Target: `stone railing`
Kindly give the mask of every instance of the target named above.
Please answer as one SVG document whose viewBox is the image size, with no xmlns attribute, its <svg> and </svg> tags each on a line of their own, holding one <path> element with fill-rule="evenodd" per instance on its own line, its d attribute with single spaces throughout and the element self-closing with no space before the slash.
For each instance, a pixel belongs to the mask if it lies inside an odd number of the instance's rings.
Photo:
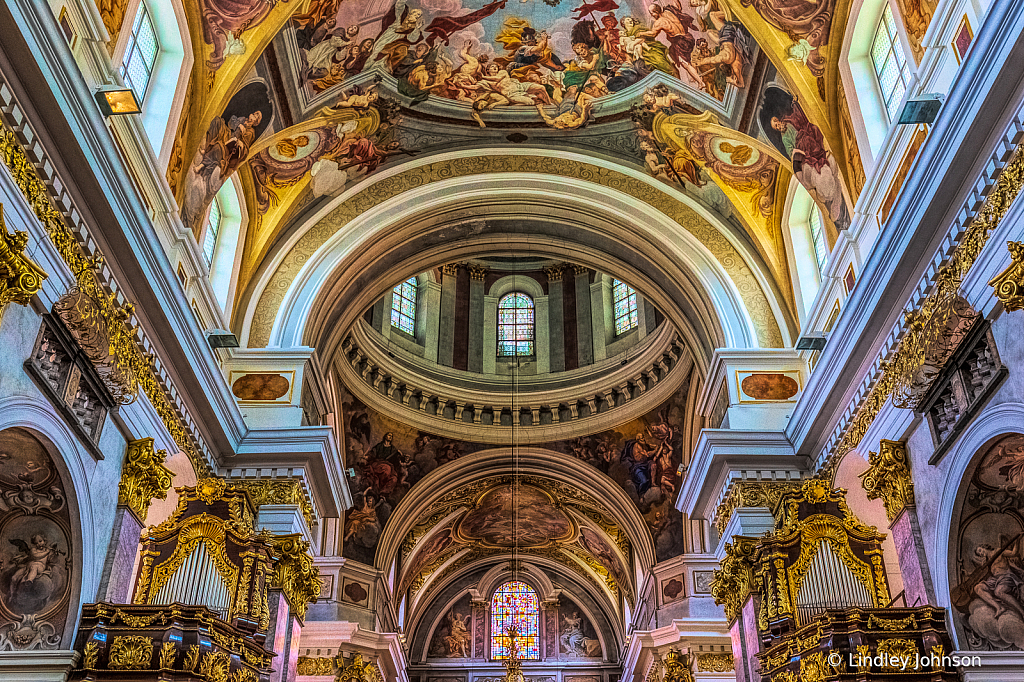
<svg viewBox="0 0 1024 682">
<path fill-rule="evenodd" d="M 616 426 L 654 410 L 671 396 L 688 374 L 692 363 L 677 331 L 666 323 L 630 352 L 574 371 L 531 376 L 486 376 L 428 364 L 399 349 L 383 347 L 365 322 L 358 322 L 344 342 L 336 369 L 348 389 L 371 408 L 402 414 L 402 421 L 435 434 L 487 443 L 508 443 L 508 428 L 517 425 L 518 442 L 541 443 L 589 433 Z"/>
</svg>

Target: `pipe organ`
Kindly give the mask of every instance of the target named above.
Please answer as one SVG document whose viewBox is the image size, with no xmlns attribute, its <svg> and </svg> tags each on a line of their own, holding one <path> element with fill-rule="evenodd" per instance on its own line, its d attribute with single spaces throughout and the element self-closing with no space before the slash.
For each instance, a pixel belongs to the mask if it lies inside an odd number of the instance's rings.
<svg viewBox="0 0 1024 682">
<path fill-rule="evenodd" d="M 845 503 L 845 492 L 819 479 L 809 479 L 797 490 L 783 494 L 775 507 L 775 530 L 762 538 L 734 537 L 712 585 L 712 593 L 736 629 L 757 634 L 745 639 L 759 644 L 749 668 L 760 670 L 762 682 L 819 682 L 825 680 L 889 681 L 895 671 L 886 663 L 894 657 L 906 663 L 899 679 L 935 682 L 960 679 L 949 657 L 952 647 L 942 610 L 927 606 L 916 608 L 892 608 L 881 543 L 886 536 L 860 522 Z"/>
</svg>

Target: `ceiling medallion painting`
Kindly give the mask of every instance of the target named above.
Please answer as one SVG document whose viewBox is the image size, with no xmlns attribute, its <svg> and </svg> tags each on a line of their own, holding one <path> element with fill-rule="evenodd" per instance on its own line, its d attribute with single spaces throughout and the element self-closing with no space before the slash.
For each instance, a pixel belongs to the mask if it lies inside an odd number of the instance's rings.
<svg viewBox="0 0 1024 682">
<path fill-rule="evenodd" d="M 757 45 L 725 5 L 714 0 L 672 0 L 650 4 L 637 0 L 595 0 L 591 2 L 513 2 L 498 0 L 408 0 L 344 3 L 339 0 L 313 0 L 307 10 L 292 17 L 289 47 L 298 66 L 298 89 L 308 103 L 324 92 L 373 69 L 395 77 L 398 91 L 415 107 L 432 95 L 455 105 L 450 112 L 485 126 L 481 113 L 504 107 L 531 107 L 550 127 L 579 128 L 591 121 L 601 99 L 624 90 L 654 74 L 700 94 L 710 102 L 723 102 L 729 88 L 745 88 L 745 74 Z"/>
<path fill-rule="evenodd" d="M 479 497 L 475 505 L 462 519 L 458 525 L 456 532 L 460 540 L 489 548 L 538 548 L 571 541 L 577 533 L 574 523 L 549 494 L 533 486 L 520 485 L 513 496 L 513 487 L 506 485 L 492 488 Z"/>
</svg>

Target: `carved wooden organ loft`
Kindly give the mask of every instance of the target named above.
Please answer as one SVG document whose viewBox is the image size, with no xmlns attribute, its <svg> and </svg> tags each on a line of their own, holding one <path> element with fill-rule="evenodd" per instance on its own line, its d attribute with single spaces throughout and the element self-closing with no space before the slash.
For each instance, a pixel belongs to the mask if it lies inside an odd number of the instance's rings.
<svg viewBox="0 0 1024 682">
<path fill-rule="evenodd" d="M 764 682 L 820 682 L 824 680 L 883 680 L 934 681 L 959 680 L 959 675 L 948 661 L 953 646 L 946 630 L 944 610 L 928 606 L 909 608 L 892 608 L 881 544 L 886 536 L 860 522 L 847 507 L 844 489 L 834 489 L 822 479 L 810 479 L 798 490 L 783 495 L 775 507 L 775 529 L 761 538 L 734 536 L 711 587 L 717 603 L 724 604 L 728 620 L 743 619 L 741 629 L 757 636 L 747 639 Z M 906 662 L 893 663 L 894 657 Z"/>
<path fill-rule="evenodd" d="M 221 478 L 205 478 L 194 487 L 178 488 L 178 506 L 169 519 L 141 533 L 141 562 L 132 604 L 85 604 L 75 645 L 82 658 L 69 680 L 159 680 L 225 682 L 268 682 L 275 654 L 264 646 L 272 622 L 267 589 L 281 589 L 293 614 L 301 620 L 319 592 L 318 572 L 308 552 L 308 543 L 298 535 L 274 535 L 265 530 L 257 532 L 253 504 L 245 488 L 227 485 Z"/>
</svg>

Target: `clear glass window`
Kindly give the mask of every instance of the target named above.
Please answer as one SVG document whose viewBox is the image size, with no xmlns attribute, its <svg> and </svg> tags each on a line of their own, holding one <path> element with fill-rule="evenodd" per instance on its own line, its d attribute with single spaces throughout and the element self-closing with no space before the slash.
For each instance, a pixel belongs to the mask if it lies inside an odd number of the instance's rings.
<svg viewBox="0 0 1024 682">
<path fill-rule="evenodd" d="M 620 335 L 638 327 L 637 297 L 633 288 L 618 279 L 612 279 L 613 310 L 615 334 Z"/>
<path fill-rule="evenodd" d="M 203 256 L 208 267 L 212 264 L 222 223 L 222 215 L 219 198 L 215 197 L 209 209 L 207 224 L 203 245 Z"/>
<path fill-rule="evenodd" d="M 132 89 L 136 99 L 140 104 L 144 101 L 160 49 L 155 30 L 146 5 L 143 1 L 139 6 L 125 52 L 120 71 L 121 76 L 125 84 Z"/>
<path fill-rule="evenodd" d="M 539 660 L 539 601 L 536 592 L 526 583 L 519 581 L 511 581 L 502 585 L 493 595 L 491 606 L 491 654 L 493 659 L 503 659 L 509 656 L 511 642 L 508 629 L 514 628 L 519 652 L 519 657 L 524 660 Z"/>
<path fill-rule="evenodd" d="M 534 336 L 535 316 L 534 303 L 532 299 L 524 293 L 515 292 L 506 295 L 500 299 L 498 306 L 498 356 L 529 356 L 534 354 Z"/>
<path fill-rule="evenodd" d="M 815 255 L 818 266 L 819 273 L 823 272 L 828 258 L 829 252 L 825 238 L 822 223 L 820 212 L 816 206 L 812 206 L 808 219 Z"/>
<path fill-rule="evenodd" d="M 871 58 L 890 123 L 898 112 L 898 108 L 907 89 L 910 73 L 909 65 L 901 45 L 893 15 L 890 6 L 886 4 L 874 37 L 871 49 Z"/>
<path fill-rule="evenodd" d="M 414 276 L 394 288 L 392 299 L 391 322 L 392 326 L 412 336 L 415 336 L 415 315 L 417 291 L 417 282 Z"/>
</svg>

